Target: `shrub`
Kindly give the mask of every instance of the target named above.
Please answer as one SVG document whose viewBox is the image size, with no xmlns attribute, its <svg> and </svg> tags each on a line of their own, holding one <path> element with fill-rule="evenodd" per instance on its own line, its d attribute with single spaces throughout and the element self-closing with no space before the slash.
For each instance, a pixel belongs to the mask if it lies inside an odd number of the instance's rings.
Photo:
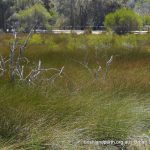
<svg viewBox="0 0 150 150">
<path fill-rule="evenodd" d="M 36 34 L 32 35 L 32 38 L 30 40 L 30 44 L 41 44 L 42 43 L 42 39 L 40 34 Z"/>
<path fill-rule="evenodd" d="M 145 15 L 144 18 L 144 25 L 150 25 L 150 15 Z"/>
<path fill-rule="evenodd" d="M 139 30 L 142 25 L 142 18 L 134 12 L 132 10 L 124 8 L 123 8 L 121 9 L 120 9 L 113 13 L 108 14 L 105 18 L 104 24 L 109 30 L 109 28 L 113 30 L 114 31 L 119 34 L 123 34 L 134 30 Z"/>
</svg>

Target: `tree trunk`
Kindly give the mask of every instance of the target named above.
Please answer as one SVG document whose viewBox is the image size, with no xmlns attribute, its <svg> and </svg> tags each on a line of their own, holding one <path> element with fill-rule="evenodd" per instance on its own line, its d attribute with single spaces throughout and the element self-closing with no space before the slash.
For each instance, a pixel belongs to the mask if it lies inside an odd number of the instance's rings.
<svg viewBox="0 0 150 150">
<path fill-rule="evenodd" d="M 75 7 L 75 1 L 74 0 L 70 0 L 70 22 L 71 28 L 73 31 L 75 24 L 75 15 L 74 11 Z"/>
</svg>

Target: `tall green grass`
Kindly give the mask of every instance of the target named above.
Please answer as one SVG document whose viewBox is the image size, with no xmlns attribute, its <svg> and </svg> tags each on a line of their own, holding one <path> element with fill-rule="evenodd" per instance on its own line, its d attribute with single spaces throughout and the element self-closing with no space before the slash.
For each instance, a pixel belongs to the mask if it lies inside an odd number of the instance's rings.
<svg viewBox="0 0 150 150">
<path fill-rule="evenodd" d="M 150 96 L 150 64 L 149 60 L 150 56 L 150 40 L 148 35 L 129 35 L 121 36 L 109 34 L 95 35 L 61 35 L 38 34 L 33 35 L 26 50 L 25 54 L 32 62 L 36 62 L 40 59 L 45 67 L 55 67 L 60 68 L 65 65 L 64 71 L 67 76 L 60 78 L 55 82 L 55 87 L 48 82 L 41 82 L 31 86 L 24 83 L 16 83 L 12 85 L 7 79 L 1 78 L 0 83 L 0 147 L 6 149 L 31 149 L 35 150 L 46 149 L 65 149 L 69 150 L 74 149 L 94 149 L 93 145 L 85 145 L 79 144 L 79 141 L 86 140 L 125 140 L 130 137 L 149 134 L 150 124 L 149 116 Z M 11 35 L 0 35 L 0 53 L 7 56 Z M 93 80 L 93 78 L 85 68 L 79 62 L 88 62 L 90 68 L 93 70 L 97 68 L 97 61 L 102 67 L 98 80 Z M 104 82 L 103 78 L 105 72 L 106 62 L 114 54 L 114 60 L 110 67 L 107 78 Z M 21 43 L 25 35 L 19 35 Z"/>
</svg>

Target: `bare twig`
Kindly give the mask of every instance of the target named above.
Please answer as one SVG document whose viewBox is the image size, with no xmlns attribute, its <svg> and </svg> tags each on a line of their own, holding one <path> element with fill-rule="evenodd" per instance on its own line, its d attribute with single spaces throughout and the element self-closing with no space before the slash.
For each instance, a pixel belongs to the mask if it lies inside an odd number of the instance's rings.
<svg viewBox="0 0 150 150">
<path fill-rule="evenodd" d="M 15 53 L 14 55 L 17 43 L 17 33 L 15 29 L 13 31 L 14 40 L 13 43 L 10 48 L 9 59 L 10 59 L 9 63 L 10 63 L 9 69 L 10 77 L 10 81 L 14 81 L 14 57 Z"/>
<path fill-rule="evenodd" d="M 72 58 L 73 61 L 79 64 L 86 69 L 87 69 L 87 70 L 93 77 L 93 74 L 91 68 L 89 68 L 88 63 L 83 63 L 77 60 L 73 59 Z"/>
<path fill-rule="evenodd" d="M 110 66 L 113 60 L 113 56 L 111 56 L 111 57 L 107 63 L 106 64 L 106 68 L 104 76 L 104 80 L 106 80 L 109 69 Z"/>
<path fill-rule="evenodd" d="M 19 57 L 21 57 L 28 43 L 33 32 L 33 30 L 35 26 L 33 26 L 25 40 L 23 44 L 20 46 L 19 51 Z"/>
</svg>

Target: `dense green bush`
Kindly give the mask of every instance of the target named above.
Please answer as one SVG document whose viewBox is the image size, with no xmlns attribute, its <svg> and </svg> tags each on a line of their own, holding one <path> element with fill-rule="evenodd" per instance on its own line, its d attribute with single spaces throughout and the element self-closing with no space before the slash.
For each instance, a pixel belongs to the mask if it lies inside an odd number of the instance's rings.
<svg viewBox="0 0 150 150">
<path fill-rule="evenodd" d="M 144 25 L 150 25 L 150 15 L 146 15 L 145 17 L 144 15 Z"/>
<path fill-rule="evenodd" d="M 130 9 L 122 8 L 124 9 L 120 9 L 113 13 L 111 13 L 107 15 L 106 15 L 105 19 L 104 24 L 107 28 L 111 28 L 114 31 L 119 34 L 123 34 L 134 30 L 139 30 L 142 25 L 142 21 L 141 17 L 131 10 Z"/>
</svg>

